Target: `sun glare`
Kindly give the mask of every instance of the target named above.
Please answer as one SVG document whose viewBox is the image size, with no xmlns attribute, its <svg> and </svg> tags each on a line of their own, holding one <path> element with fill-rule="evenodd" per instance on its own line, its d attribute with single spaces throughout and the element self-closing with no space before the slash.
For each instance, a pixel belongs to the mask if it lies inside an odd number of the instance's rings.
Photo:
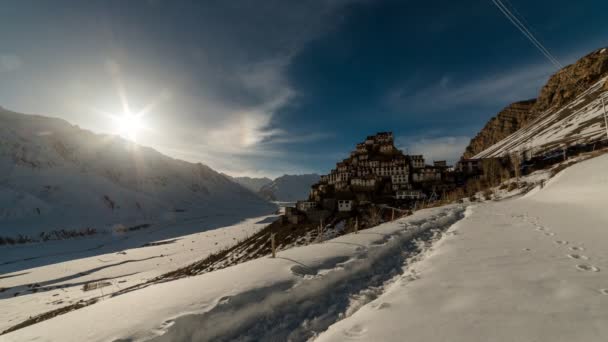
<svg viewBox="0 0 608 342">
<path fill-rule="evenodd" d="M 133 141 L 135 141 L 137 137 L 137 134 L 142 127 L 141 116 L 142 115 L 125 114 L 115 117 L 118 125 L 118 130 L 120 135 Z"/>
</svg>

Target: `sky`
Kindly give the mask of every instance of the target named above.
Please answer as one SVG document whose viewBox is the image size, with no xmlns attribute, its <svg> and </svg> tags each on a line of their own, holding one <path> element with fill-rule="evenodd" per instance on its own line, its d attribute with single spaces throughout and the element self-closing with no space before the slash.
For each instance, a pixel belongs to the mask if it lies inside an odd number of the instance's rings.
<svg viewBox="0 0 608 342">
<path fill-rule="evenodd" d="M 326 173 L 368 135 L 381 131 L 394 131 L 398 147 L 410 153 L 423 153 L 428 159 L 456 161 L 470 140 L 492 116 L 510 103 L 535 97 L 555 68 L 496 8 L 491 0 L 432 1 L 382 0 L 243 0 L 54 1 L 4 0 L 0 9 L 0 106 L 14 111 L 57 117 L 98 133 L 122 135 L 176 158 L 204 164 L 233 176 L 276 177 L 283 174 Z M 502 0 L 530 26 L 533 33 L 564 66 L 607 44 L 608 30 L 603 14 L 608 10 L 608 2 L 599 0 L 556 1 Z M 136 135 L 127 134 L 113 118 L 127 113 L 141 113 L 141 128 Z"/>
</svg>

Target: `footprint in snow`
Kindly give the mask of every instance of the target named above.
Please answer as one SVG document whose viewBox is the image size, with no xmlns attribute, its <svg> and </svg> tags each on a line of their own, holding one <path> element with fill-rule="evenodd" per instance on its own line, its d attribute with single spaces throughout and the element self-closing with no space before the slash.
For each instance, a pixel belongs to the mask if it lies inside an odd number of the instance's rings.
<svg viewBox="0 0 608 342">
<path fill-rule="evenodd" d="M 555 236 L 555 233 L 551 232 L 545 232 L 544 234 L 547 236 Z"/>
<path fill-rule="evenodd" d="M 370 304 L 370 307 L 376 309 L 376 310 L 380 310 L 388 308 L 391 306 L 389 303 L 385 302 L 379 303 L 374 302 Z"/>
<path fill-rule="evenodd" d="M 608 296 L 608 288 L 604 289 L 601 289 L 599 290 L 601 294 L 606 295 Z"/>
<path fill-rule="evenodd" d="M 568 241 L 561 240 L 557 240 L 553 242 L 559 245 L 564 245 L 568 244 Z"/>
<path fill-rule="evenodd" d="M 601 270 L 597 267 L 592 265 L 586 264 L 578 264 L 580 265 L 576 265 L 576 267 L 578 270 L 590 272 L 598 272 Z"/>
<path fill-rule="evenodd" d="M 546 230 L 547 229 L 541 226 L 537 226 L 536 229 L 536 230 L 541 232 Z"/>
<path fill-rule="evenodd" d="M 589 258 L 587 256 L 578 254 L 567 254 L 568 257 L 572 259 L 583 260 L 589 260 Z"/>
<path fill-rule="evenodd" d="M 386 309 L 391 307 L 392 306 L 388 303 L 384 302 L 379 305 L 378 305 L 376 309 L 379 310 L 381 310 Z"/>
<path fill-rule="evenodd" d="M 579 246 L 572 246 L 568 248 L 572 251 L 584 251 L 584 248 Z"/>
<path fill-rule="evenodd" d="M 344 335 L 350 338 L 361 338 L 366 334 L 367 330 L 366 328 L 358 324 L 355 324 L 349 329 L 343 331 Z"/>
</svg>

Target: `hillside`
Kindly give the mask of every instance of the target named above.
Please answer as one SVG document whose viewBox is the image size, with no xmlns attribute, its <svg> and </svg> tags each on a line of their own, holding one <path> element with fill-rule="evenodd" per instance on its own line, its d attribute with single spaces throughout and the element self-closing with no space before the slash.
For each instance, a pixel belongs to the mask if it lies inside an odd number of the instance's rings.
<svg viewBox="0 0 608 342">
<path fill-rule="evenodd" d="M 248 190 L 202 164 L 194 164 L 170 158 L 152 149 L 140 146 L 115 136 L 98 135 L 74 126 L 63 120 L 39 116 L 25 115 L 0 109 L 0 236 L 14 236 L 18 234 L 34 236 L 56 230 L 81 230 L 85 228 L 104 231 L 121 226 L 126 229 L 135 225 L 150 224 L 213 216 L 228 216 L 243 217 L 260 215 L 272 211 L 275 207 Z"/>
<path fill-rule="evenodd" d="M 608 51 L 603 47 L 583 57 L 573 64 L 565 67 L 552 76 L 541 90 L 537 99 L 519 102 L 509 105 L 495 117 L 491 119 L 477 135 L 473 138 L 463 154 L 463 158 L 470 158 L 480 153 L 518 130 L 531 124 L 534 120 L 546 118 L 578 98 L 608 74 Z"/>
<path fill-rule="evenodd" d="M 510 105 L 503 109 L 497 116 L 492 118 L 469 144 L 464 153 L 464 158 L 470 158 L 482 151 L 490 144 L 500 141 L 521 128 L 526 124 L 531 117 L 530 112 L 537 100 L 533 99 L 527 101 L 517 102 Z"/>
<path fill-rule="evenodd" d="M 604 155 L 569 167 L 548 182 L 524 196 L 504 200 L 452 205 L 417 211 L 414 215 L 383 224 L 357 234 L 349 234 L 314 244 L 280 251 L 276 258 L 264 257 L 218 271 L 159 283 L 115 296 L 95 290 L 96 303 L 14 331 L 2 336 L 7 341 L 59 340 L 64 341 L 148 340 L 159 341 L 194 340 L 245 340 L 338 341 L 357 339 L 369 341 L 402 341 L 404 336 L 416 341 L 590 341 L 602 341 L 608 332 L 604 319 L 608 313 L 603 300 L 608 293 L 605 273 L 607 253 L 604 247 L 608 231 L 597 228 L 607 225 L 608 217 L 600 208 L 607 200 L 607 178 L 596 170 L 608 168 L 608 156 Z M 26 317 L 33 302 L 21 299 L 23 304 L 9 306 Z M 27 274 L 10 274 L 4 282 L 22 283 Z M 52 296 L 57 290 L 27 295 L 33 297 Z M 121 280 L 109 279 L 107 291 Z M 442 329 L 423 329 L 431 322 Z M 5 299 L 11 305 L 20 297 Z M 137 303 L 147 303 L 145 311 Z"/>
<path fill-rule="evenodd" d="M 273 181 L 269 178 L 265 177 L 260 178 L 246 177 L 230 177 L 233 181 L 243 186 L 251 191 L 256 193 L 260 191 L 263 187 L 271 183 Z"/>
<path fill-rule="evenodd" d="M 269 184 L 262 187 L 259 192 L 263 197 L 271 201 L 292 202 L 307 198 L 310 192 L 311 185 L 319 181 L 320 176 L 316 174 L 304 174 L 302 175 L 284 175 L 277 178 Z"/>
<path fill-rule="evenodd" d="M 522 153 L 529 157 L 541 155 L 545 155 L 550 152 L 558 152 L 565 147 L 581 144 L 586 145 L 597 143 L 605 144 L 607 139 L 606 122 L 604 118 L 604 111 L 601 98 L 606 95 L 606 82 L 607 78 L 603 78 L 587 89 L 571 102 L 558 110 L 551 110 L 531 121 L 528 125 L 478 153 L 474 157 L 479 158 L 496 157 L 514 152 Z"/>
</svg>

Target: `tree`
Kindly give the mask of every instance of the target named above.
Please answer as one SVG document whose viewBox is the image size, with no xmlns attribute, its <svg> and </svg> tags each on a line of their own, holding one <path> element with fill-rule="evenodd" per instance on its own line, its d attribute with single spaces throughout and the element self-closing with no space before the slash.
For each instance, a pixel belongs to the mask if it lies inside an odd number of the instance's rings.
<svg viewBox="0 0 608 342">
<path fill-rule="evenodd" d="M 521 166 L 522 160 L 521 156 L 518 152 L 514 152 L 509 155 L 509 157 L 513 170 L 514 168 L 514 173 L 517 180 L 519 180 L 519 179 L 521 175 Z"/>
<path fill-rule="evenodd" d="M 495 158 L 491 158 L 487 159 L 482 159 L 482 169 L 486 180 L 489 186 L 494 186 L 500 179 L 503 167 L 499 160 Z"/>
</svg>

